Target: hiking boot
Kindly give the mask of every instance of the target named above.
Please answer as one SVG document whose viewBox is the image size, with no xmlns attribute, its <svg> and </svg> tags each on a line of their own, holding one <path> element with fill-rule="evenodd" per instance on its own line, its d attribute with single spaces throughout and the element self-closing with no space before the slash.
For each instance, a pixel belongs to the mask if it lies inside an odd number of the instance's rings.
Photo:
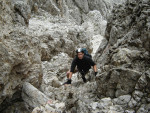
<svg viewBox="0 0 150 113">
<path fill-rule="evenodd" d="M 82 77 L 83 82 L 86 83 L 87 81 L 85 77 Z"/>
<path fill-rule="evenodd" d="M 67 84 L 71 84 L 71 79 L 68 79 L 67 82 L 66 81 L 63 85 Z"/>
</svg>

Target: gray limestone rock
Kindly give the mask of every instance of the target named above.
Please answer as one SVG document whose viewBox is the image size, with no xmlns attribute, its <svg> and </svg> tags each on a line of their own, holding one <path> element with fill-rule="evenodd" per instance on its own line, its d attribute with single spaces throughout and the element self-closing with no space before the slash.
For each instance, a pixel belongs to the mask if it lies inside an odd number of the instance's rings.
<svg viewBox="0 0 150 113">
<path fill-rule="evenodd" d="M 144 1 L 144 2 L 140 0 L 136 1 L 132 0 L 131 1 L 127 1 L 125 4 L 119 5 L 114 6 L 112 13 L 109 17 L 106 29 L 105 36 L 108 42 L 107 46 L 104 47 L 101 51 L 97 51 L 97 56 L 96 54 L 95 59 L 98 63 L 99 61 L 98 65 L 101 70 L 100 76 L 99 74 L 96 79 L 98 88 L 98 93 L 100 97 L 109 97 L 107 96 L 113 97 L 111 98 L 117 97 L 116 102 L 120 96 L 130 94 L 130 98 L 132 99 L 122 105 L 127 105 L 125 109 L 134 112 L 138 110 L 141 105 L 143 103 L 145 106 L 148 102 L 146 100 L 147 94 L 149 91 L 148 87 L 149 87 L 149 59 L 149 39 L 148 41 L 149 34 L 149 30 L 147 26 L 150 22 L 145 20 L 149 20 L 149 18 L 146 13 L 146 12 L 150 11 L 148 7 L 149 5 L 148 1 Z M 141 113 L 142 112 L 149 112 L 147 111 L 142 111 L 145 108 L 141 107 Z"/>
<path fill-rule="evenodd" d="M 15 21 L 16 21 L 24 25 L 28 25 L 29 24 L 29 20 L 31 16 L 31 10 L 29 5 L 22 1 L 17 1 L 16 3 L 15 1 L 14 8 L 16 16 Z"/>
<path fill-rule="evenodd" d="M 29 83 L 25 82 L 23 85 L 22 93 L 22 97 L 25 103 L 27 103 L 30 107 L 34 107 L 33 108 L 38 106 L 45 105 L 48 101 L 49 100 L 50 100 L 46 95 L 41 92 Z"/>
<path fill-rule="evenodd" d="M 81 9 L 84 13 L 88 13 L 89 11 L 88 0 L 76 0 L 74 1 L 75 3 L 79 8 L 80 11 Z"/>
<path fill-rule="evenodd" d="M 127 0 L 129 1 L 121 0 L 6 0 L 8 1 L 2 0 L 0 2 L 0 70 L 0 112 L 11 112 L 15 110 L 14 112 L 24 112 L 23 108 L 34 108 L 33 113 L 43 112 L 47 113 L 51 112 L 82 113 L 112 112 L 119 113 L 149 112 L 150 92 L 150 73 L 149 66 L 150 41 L 149 39 L 150 35 L 149 31 L 150 27 L 149 10 L 149 0 Z M 93 58 L 97 65 L 99 73 L 95 78 L 91 69 L 90 72 L 87 76 L 93 78 L 86 83 L 84 83 L 78 73 L 75 73 L 72 78 L 72 85 L 66 86 L 62 86 L 62 83 L 66 81 L 66 73 L 70 67 L 72 59 L 75 55 L 75 48 L 84 47 L 88 49 L 89 53 L 92 53 Z M 22 90 L 22 97 L 15 95 Z M 15 109 L 14 109 L 20 102 L 21 99 L 21 106 Z M 8 107 L 7 108 L 8 103 L 13 103 Z"/>
<path fill-rule="evenodd" d="M 131 98 L 131 96 L 129 95 L 122 95 L 124 96 L 120 96 L 117 98 L 113 99 L 113 103 L 119 105 L 127 105 L 129 102 Z"/>
</svg>

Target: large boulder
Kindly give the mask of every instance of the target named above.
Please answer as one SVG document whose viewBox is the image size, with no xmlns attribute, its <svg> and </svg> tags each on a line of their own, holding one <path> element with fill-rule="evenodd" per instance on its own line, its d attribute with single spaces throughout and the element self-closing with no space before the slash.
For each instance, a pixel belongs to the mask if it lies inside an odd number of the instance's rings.
<svg viewBox="0 0 150 113">
<path fill-rule="evenodd" d="M 27 106 L 29 106 L 30 109 L 33 108 L 35 109 L 31 112 L 34 113 L 38 113 L 38 111 L 42 111 L 48 113 L 52 112 L 52 113 L 56 112 L 57 113 L 63 111 L 65 107 L 65 104 L 62 102 L 55 101 L 49 98 L 43 93 L 36 88 L 34 86 L 27 82 L 26 81 L 23 85 L 22 93 L 22 97 Z"/>
<path fill-rule="evenodd" d="M 32 85 L 29 83 L 25 82 L 23 85 L 22 93 L 22 97 L 25 103 L 27 103 L 30 107 L 34 108 L 39 106 L 44 105 L 49 101 L 47 100 L 50 100 L 46 95 L 41 92 Z"/>
</svg>

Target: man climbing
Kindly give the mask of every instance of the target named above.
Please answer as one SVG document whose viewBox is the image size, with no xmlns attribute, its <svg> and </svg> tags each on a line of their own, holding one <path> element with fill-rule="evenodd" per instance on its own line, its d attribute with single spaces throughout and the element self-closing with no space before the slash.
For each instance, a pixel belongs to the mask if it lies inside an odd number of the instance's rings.
<svg viewBox="0 0 150 113">
<path fill-rule="evenodd" d="M 85 52 L 85 48 L 80 48 L 76 50 L 76 54 L 77 54 L 75 58 L 74 58 L 72 62 L 70 71 L 67 72 L 67 78 L 68 78 L 67 82 L 63 83 L 66 84 L 71 84 L 71 79 L 72 75 L 75 71 L 75 67 L 77 66 L 77 69 L 82 76 L 83 82 L 86 83 L 87 81 L 85 77 L 85 76 L 89 71 L 89 70 L 91 67 L 92 65 L 95 73 L 95 77 L 97 74 L 97 69 L 96 65 L 92 59 L 89 54 L 86 53 L 87 49 Z"/>
</svg>

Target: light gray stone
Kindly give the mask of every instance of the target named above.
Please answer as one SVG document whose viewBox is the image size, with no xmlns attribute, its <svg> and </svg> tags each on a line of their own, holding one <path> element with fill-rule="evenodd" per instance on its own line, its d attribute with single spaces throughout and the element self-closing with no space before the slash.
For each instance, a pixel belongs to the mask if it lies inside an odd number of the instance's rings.
<svg viewBox="0 0 150 113">
<path fill-rule="evenodd" d="M 95 102 L 90 104 L 93 110 L 95 110 L 98 106 L 98 102 Z"/>
<path fill-rule="evenodd" d="M 113 99 L 113 103 L 119 105 L 127 105 L 129 102 L 131 98 L 131 95 L 122 95 L 124 96 L 120 96 L 117 98 Z"/>
<path fill-rule="evenodd" d="M 143 96 L 143 92 L 136 90 L 133 92 L 133 96 L 136 101 L 139 102 Z"/>
<path fill-rule="evenodd" d="M 75 0 L 76 5 L 81 9 L 79 10 L 81 10 L 86 13 L 89 11 L 88 1 L 86 0 Z"/>
<path fill-rule="evenodd" d="M 101 98 L 100 104 L 99 102 L 98 106 L 100 109 L 104 109 L 105 107 L 109 107 L 109 106 L 113 105 L 111 98 L 103 98 L 102 100 Z M 105 108 L 107 109 L 109 108 Z"/>
<path fill-rule="evenodd" d="M 128 105 L 130 108 L 134 108 L 137 104 L 137 101 L 136 101 L 132 98 L 128 104 Z"/>
<path fill-rule="evenodd" d="M 29 83 L 25 82 L 23 85 L 22 93 L 22 97 L 23 99 L 29 106 L 34 108 L 35 107 L 41 106 L 42 105 L 47 105 L 45 104 L 49 101 L 47 100 L 50 100 L 46 95 L 41 92 Z"/>
<path fill-rule="evenodd" d="M 135 113 L 135 111 L 133 110 L 125 110 L 125 113 Z"/>
</svg>

